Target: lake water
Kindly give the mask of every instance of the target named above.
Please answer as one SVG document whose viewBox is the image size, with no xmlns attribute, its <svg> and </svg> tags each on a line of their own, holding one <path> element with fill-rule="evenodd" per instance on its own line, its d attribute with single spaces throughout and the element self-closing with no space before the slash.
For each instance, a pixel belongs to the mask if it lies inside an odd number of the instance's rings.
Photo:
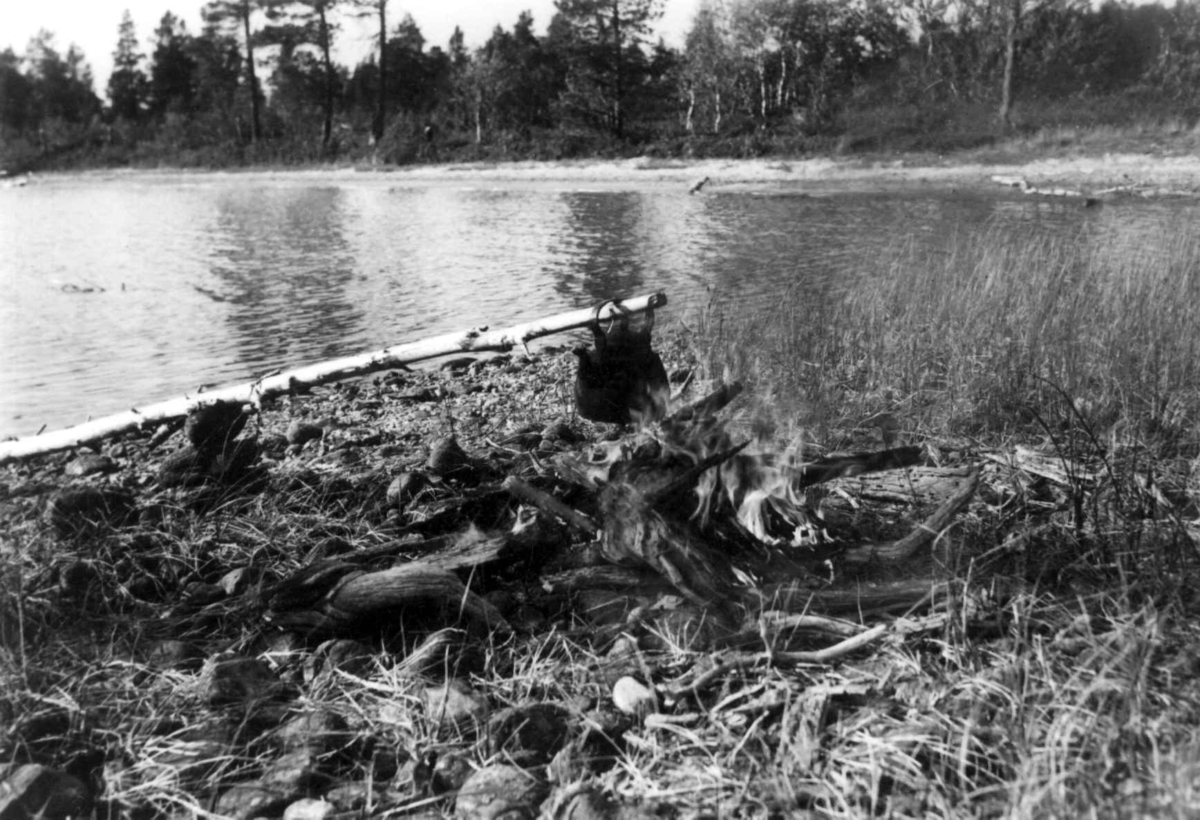
<svg viewBox="0 0 1200 820">
<path fill-rule="evenodd" d="M 406 181 L 399 175 L 240 175 L 59 176 L 0 192 L 0 436 L 31 434 L 190 392 L 199 386 L 246 381 L 264 373 L 479 325 L 498 327 L 589 305 L 608 298 L 664 291 L 671 301 L 659 321 L 688 314 L 717 294 L 747 320 L 786 293 L 821 294 L 849 286 L 860 277 L 883 275 L 883 260 L 906 242 L 937 248 L 987 229 L 1068 232 L 1081 238 L 1125 233 L 1133 243 L 1163 221 L 1180 219 L 1179 205 L 1134 202 L 1084 209 L 1079 199 L 1034 199 L 997 188 L 952 189 L 923 186 L 906 191 L 806 194 L 796 190 L 724 191 L 716 184 L 691 197 L 684 186 L 597 185 L 595 190 L 567 190 L 568 185 Z"/>
</svg>

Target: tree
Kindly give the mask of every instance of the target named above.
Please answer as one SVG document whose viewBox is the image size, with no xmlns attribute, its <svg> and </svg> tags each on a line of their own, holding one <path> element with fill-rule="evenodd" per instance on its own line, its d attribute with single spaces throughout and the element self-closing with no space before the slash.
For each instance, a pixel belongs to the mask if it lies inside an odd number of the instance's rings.
<svg viewBox="0 0 1200 820">
<path fill-rule="evenodd" d="M 685 120 L 685 127 L 688 133 L 693 133 L 699 108 L 707 112 L 711 132 L 715 134 L 720 130 L 726 100 L 733 87 L 736 63 L 732 42 L 732 36 L 726 7 L 718 0 L 705 0 L 700 5 L 685 38 L 685 51 L 680 77 L 687 104 Z"/>
<path fill-rule="evenodd" d="M 553 106 L 562 88 L 562 71 L 555 57 L 533 33 L 533 16 L 527 11 L 521 13 L 511 33 L 498 26 L 476 56 L 476 70 L 473 77 L 476 104 L 476 123 L 477 139 L 481 139 L 484 118 L 493 128 L 517 130 L 527 137 L 533 128 L 553 125 Z"/>
<path fill-rule="evenodd" d="M 113 54 L 114 67 L 108 83 L 108 93 L 113 114 L 119 118 L 134 122 L 140 119 L 146 102 L 148 87 L 147 79 L 140 65 L 145 56 L 139 52 L 134 24 L 130 12 L 126 9 L 119 26 L 117 47 Z"/>
<path fill-rule="evenodd" d="M 267 7 L 267 16 L 270 23 L 262 30 L 261 41 L 287 48 L 290 57 L 297 46 L 311 45 L 316 48 L 320 56 L 320 93 L 323 116 L 322 131 L 322 145 L 329 146 L 332 136 L 334 110 L 337 98 L 338 73 L 331 56 L 336 25 L 331 21 L 331 14 L 340 0 L 290 0 L 290 2 L 272 2 Z M 307 61 L 302 56 L 292 65 L 299 76 L 311 77 L 312 73 L 299 68 Z"/>
<path fill-rule="evenodd" d="M 24 133 L 30 123 L 33 94 L 32 84 L 20 70 L 20 58 L 9 48 L 0 53 L 0 133 L 10 132 L 18 136 Z"/>
<path fill-rule="evenodd" d="M 1008 18 L 1005 39 L 1003 76 L 998 118 L 1002 126 L 1006 128 L 1011 127 L 1011 115 L 1013 100 L 1013 88 L 1017 56 L 1017 39 L 1021 20 L 1022 0 L 1010 0 L 1008 4 Z"/>
<path fill-rule="evenodd" d="M 41 127 L 51 120 L 58 119 L 71 124 L 86 123 L 99 112 L 101 105 L 93 90 L 93 78 L 82 51 L 72 43 L 64 59 L 55 48 L 53 33 L 43 29 L 30 42 L 26 49 L 25 62 L 28 67 L 26 75 L 32 86 L 31 105 L 32 120 Z"/>
<path fill-rule="evenodd" d="M 371 127 L 372 140 L 376 145 L 382 138 L 386 124 L 388 75 L 387 58 L 387 10 L 388 0 L 350 0 L 359 10 L 359 16 L 375 16 L 378 20 L 377 52 L 378 56 L 377 70 L 378 82 L 376 90 L 376 108 Z"/>
<path fill-rule="evenodd" d="M 631 95 L 636 94 L 647 73 L 648 65 L 642 47 L 651 32 L 651 23 L 662 14 L 662 0 L 555 0 L 556 14 L 547 39 L 562 51 L 568 62 L 565 103 L 569 110 L 587 121 L 605 128 L 620 139 L 625 135 L 627 109 Z"/>
<path fill-rule="evenodd" d="M 262 138 L 261 113 L 261 95 L 256 75 L 254 48 L 254 39 L 251 26 L 251 14 L 253 7 L 251 0 L 211 0 L 202 8 L 202 16 L 207 26 L 213 30 L 230 34 L 240 26 L 243 32 L 246 72 L 251 111 L 251 141 L 256 142 Z"/>
<path fill-rule="evenodd" d="M 211 141 L 223 141 L 230 138 L 241 138 L 242 130 L 237 121 L 238 97 L 243 85 L 243 60 L 237 39 L 207 24 L 200 35 L 187 42 L 187 54 L 194 63 L 192 115 L 210 127 L 232 130 L 231 134 L 209 134 L 205 138 Z"/>
<path fill-rule="evenodd" d="M 184 22 L 168 11 L 163 16 L 154 34 L 154 49 L 151 56 L 150 74 L 148 84 L 148 104 L 151 115 L 162 118 L 171 108 L 183 113 L 193 113 L 195 104 L 198 65 L 193 53 L 194 45 Z"/>
</svg>

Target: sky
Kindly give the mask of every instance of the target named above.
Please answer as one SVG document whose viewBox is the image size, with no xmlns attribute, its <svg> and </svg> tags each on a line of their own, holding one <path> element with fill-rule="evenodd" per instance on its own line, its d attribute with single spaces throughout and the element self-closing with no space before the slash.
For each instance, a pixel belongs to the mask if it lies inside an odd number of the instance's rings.
<svg viewBox="0 0 1200 820">
<path fill-rule="evenodd" d="M 81 48 L 93 71 L 96 92 L 103 97 L 112 68 L 112 56 L 117 40 L 118 28 L 125 10 L 130 10 L 143 54 L 151 53 L 150 37 L 167 10 L 184 20 L 192 33 L 198 33 L 201 28 L 199 11 L 205 0 L 38 0 L 34 2 L 9 1 L 5 3 L 0 50 L 11 47 L 18 56 L 24 55 L 28 41 L 44 28 L 54 33 L 57 50 L 64 55 L 72 42 Z M 438 45 L 445 48 L 456 24 L 462 29 L 468 49 L 483 45 L 497 24 L 510 31 L 522 10 L 532 11 L 536 33 L 542 34 L 554 13 L 554 0 L 393 0 L 389 4 L 389 27 L 407 12 L 413 16 L 429 46 Z M 658 32 L 669 45 L 680 47 L 699 0 L 665 0 L 663 16 L 658 25 Z M 370 50 L 371 36 L 369 25 L 353 22 L 344 27 L 336 60 L 347 65 L 354 65 Z"/>
</svg>

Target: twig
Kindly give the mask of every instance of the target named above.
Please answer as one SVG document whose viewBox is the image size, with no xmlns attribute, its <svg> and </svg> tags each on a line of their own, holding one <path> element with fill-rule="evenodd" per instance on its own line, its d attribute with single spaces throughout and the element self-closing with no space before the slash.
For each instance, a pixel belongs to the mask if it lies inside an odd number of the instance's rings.
<svg viewBox="0 0 1200 820">
<path fill-rule="evenodd" d="M 542 511 L 557 516 L 572 526 L 594 536 L 598 531 L 597 525 L 586 516 L 550 495 L 513 476 L 508 476 L 501 487 L 515 497 L 532 505 Z"/>
</svg>

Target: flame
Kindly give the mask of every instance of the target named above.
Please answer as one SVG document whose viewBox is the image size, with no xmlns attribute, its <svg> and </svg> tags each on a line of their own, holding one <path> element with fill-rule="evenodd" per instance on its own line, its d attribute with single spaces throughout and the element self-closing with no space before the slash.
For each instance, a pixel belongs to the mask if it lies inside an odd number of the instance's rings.
<svg viewBox="0 0 1200 820">
<path fill-rule="evenodd" d="M 819 513 L 810 509 L 805 492 L 799 485 L 802 437 L 779 453 L 767 434 L 757 435 L 750 446 L 717 466 L 701 474 L 695 487 L 696 507 L 692 516 L 704 528 L 716 515 L 731 513 L 744 528 L 759 541 L 770 546 L 811 547 L 828 540 Z M 733 443 L 726 424 L 711 421 L 691 429 L 689 437 L 663 443 L 675 455 L 691 458 L 695 464 L 713 454 L 730 448 Z"/>
</svg>

